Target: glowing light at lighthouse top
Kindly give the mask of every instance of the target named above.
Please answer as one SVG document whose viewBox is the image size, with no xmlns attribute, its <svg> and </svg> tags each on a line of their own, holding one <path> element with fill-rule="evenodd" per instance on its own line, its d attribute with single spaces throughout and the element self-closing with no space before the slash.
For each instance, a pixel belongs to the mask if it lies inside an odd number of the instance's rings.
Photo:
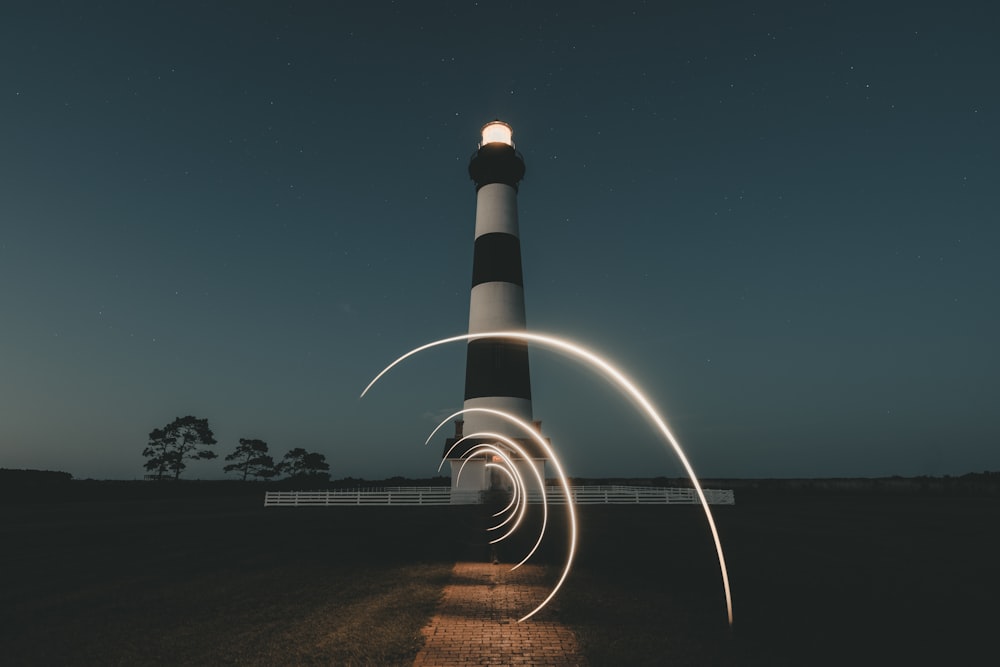
<svg viewBox="0 0 1000 667">
<path fill-rule="evenodd" d="M 499 120 L 495 120 L 483 126 L 481 131 L 482 139 L 480 147 L 493 143 L 502 143 L 514 148 L 514 144 L 512 139 L 513 131 L 509 125 Z"/>
</svg>

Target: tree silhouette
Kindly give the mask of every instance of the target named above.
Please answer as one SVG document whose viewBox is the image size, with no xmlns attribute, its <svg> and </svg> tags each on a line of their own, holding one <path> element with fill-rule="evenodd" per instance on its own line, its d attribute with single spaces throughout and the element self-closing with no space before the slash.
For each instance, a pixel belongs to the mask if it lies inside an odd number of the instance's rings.
<svg viewBox="0 0 1000 667">
<path fill-rule="evenodd" d="M 320 481 L 329 481 L 329 473 L 330 467 L 322 453 L 309 452 L 302 448 L 294 448 L 285 454 L 282 461 L 279 465 L 281 472 L 287 475 L 289 479 L 298 478 Z"/>
<path fill-rule="evenodd" d="M 236 461 L 224 466 L 224 472 L 242 472 L 242 480 L 245 481 L 249 475 L 256 479 L 273 477 L 278 473 L 273 459 L 268 453 L 268 444 L 260 439 L 249 439 L 241 438 L 235 451 L 225 457 L 225 461 Z"/>
<path fill-rule="evenodd" d="M 185 461 L 189 459 L 216 459 L 216 453 L 210 450 L 199 448 L 216 444 L 216 440 L 206 420 L 190 416 L 179 417 L 161 429 L 154 429 L 149 435 L 149 441 L 142 454 L 149 460 L 143 466 L 154 474 L 156 479 L 160 480 L 168 473 L 172 473 L 174 479 L 178 479 L 181 473 L 186 467 Z"/>
</svg>

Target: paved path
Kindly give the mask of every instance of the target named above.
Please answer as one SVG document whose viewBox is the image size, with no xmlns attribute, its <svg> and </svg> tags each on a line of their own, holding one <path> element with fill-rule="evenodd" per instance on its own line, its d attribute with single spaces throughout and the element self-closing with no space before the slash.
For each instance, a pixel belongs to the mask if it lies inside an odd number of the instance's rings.
<svg viewBox="0 0 1000 667">
<path fill-rule="evenodd" d="M 425 645 L 414 661 L 414 667 L 439 667 L 481 665 L 515 665 L 561 667 L 587 664 L 580 654 L 575 636 L 570 630 L 553 620 L 553 609 L 547 607 L 527 621 L 517 624 L 517 619 L 529 612 L 552 590 L 540 566 L 524 565 L 511 573 L 509 564 L 461 562 L 456 564 L 435 615 L 423 630 Z"/>
</svg>

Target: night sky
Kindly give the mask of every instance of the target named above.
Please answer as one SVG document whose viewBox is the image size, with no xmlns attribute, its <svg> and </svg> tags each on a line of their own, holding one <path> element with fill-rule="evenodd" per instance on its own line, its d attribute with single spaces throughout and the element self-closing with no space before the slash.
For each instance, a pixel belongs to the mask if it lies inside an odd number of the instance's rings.
<svg viewBox="0 0 1000 667">
<path fill-rule="evenodd" d="M 462 407 L 465 345 L 438 348 L 405 362 L 360 400 L 360 391 L 385 365 L 414 346 L 467 331 L 476 195 L 466 169 L 484 123 L 497 117 L 511 124 L 528 169 L 518 195 L 528 327 L 572 339 L 612 359 L 647 391 L 674 429 L 698 473 L 708 477 L 818 477 L 947 474 L 1000 470 L 1000 234 L 996 197 L 1000 174 L 1000 12 L 992 2 L 514 2 L 221 3 L 217 2 L 4 2 L 0 27 L 0 467 L 65 470 L 77 477 L 139 479 L 148 432 L 186 414 L 207 418 L 218 439 L 219 460 L 189 465 L 184 478 L 217 478 L 239 437 L 265 439 L 276 458 L 295 446 L 326 454 L 333 477 L 434 476 L 442 444 L 421 445 L 438 420 Z M 629 402 L 591 371 L 540 347 L 531 348 L 534 410 L 571 476 L 683 475 L 674 456 Z"/>
</svg>

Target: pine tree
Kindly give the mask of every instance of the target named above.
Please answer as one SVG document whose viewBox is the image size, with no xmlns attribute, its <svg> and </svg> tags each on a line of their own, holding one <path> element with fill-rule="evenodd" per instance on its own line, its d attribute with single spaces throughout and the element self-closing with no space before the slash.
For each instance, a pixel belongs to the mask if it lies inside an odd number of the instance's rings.
<svg viewBox="0 0 1000 667">
<path fill-rule="evenodd" d="M 249 475 L 257 479 L 274 477 L 277 473 L 276 467 L 272 457 L 268 453 L 268 444 L 260 439 L 250 439 L 240 438 L 238 447 L 230 454 L 225 457 L 225 461 L 236 461 L 223 467 L 225 473 L 235 472 L 242 473 L 242 480 L 245 481 Z"/>
<path fill-rule="evenodd" d="M 294 448 L 285 454 L 282 461 L 279 465 L 280 472 L 286 474 L 289 479 L 298 478 L 319 481 L 329 481 L 329 473 L 330 467 L 322 453 L 309 452 L 302 448 Z"/>
<path fill-rule="evenodd" d="M 178 479 L 181 473 L 186 467 L 185 461 L 191 459 L 201 459 L 206 460 L 216 458 L 216 452 L 201 448 L 214 445 L 216 441 L 206 419 L 189 416 L 179 417 L 161 429 L 154 429 L 149 435 L 149 441 L 142 454 L 149 460 L 143 466 L 154 474 L 157 480 L 163 479 L 168 473 L 172 473 L 173 478 Z"/>
</svg>

